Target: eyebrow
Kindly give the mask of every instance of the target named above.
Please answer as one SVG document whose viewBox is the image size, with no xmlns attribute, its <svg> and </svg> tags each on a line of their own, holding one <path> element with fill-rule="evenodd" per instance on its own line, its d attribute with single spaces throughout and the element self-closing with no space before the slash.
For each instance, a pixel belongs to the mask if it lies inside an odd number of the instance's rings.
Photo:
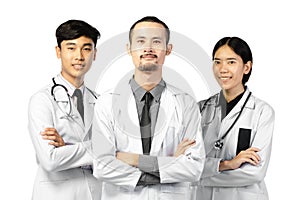
<svg viewBox="0 0 300 200">
<path fill-rule="evenodd" d="M 145 39 L 148 37 L 144 36 L 140 36 L 136 37 L 136 39 Z M 151 38 L 152 40 L 157 39 L 162 40 L 162 38 L 157 36 Z"/>
<path fill-rule="evenodd" d="M 226 58 L 226 60 L 238 60 L 235 58 Z M 219 58 L 214 58 L 214 60 L 222 60 Z"/>
<path fill-rule="evenodd" d="M 143 36 L 140 36 L 136 37 L 136 39 L 145 39 L 147 37 Z"/>
<path fill-rule="evenodd" d="M 77 45 L 77 44 L 72 42 L 68 42 L 68 43 L 65 44 L 67 45 Z M 84 46 L 92 46 L 92 43 L 86 43 L 84 44 L 82 45 Z"/>
<path fill-rule="evenodd" d="M 162 40 L 162 37 L 154 37 L 151 39 L 157 39 Z"/>
</svg>

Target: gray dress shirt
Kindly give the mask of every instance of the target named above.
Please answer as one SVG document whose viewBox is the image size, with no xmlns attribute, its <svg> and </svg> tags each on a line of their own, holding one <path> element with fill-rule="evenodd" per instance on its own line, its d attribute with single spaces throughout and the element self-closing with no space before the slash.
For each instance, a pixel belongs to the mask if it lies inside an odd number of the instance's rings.
<svg viewBox="0 0 300 200">
<path fill-rule="evenodd" d="M 160 182 L 159 170 L 157 158 L 154 156 L 144 155 L 140 155 L 139 158 L 138 168 L 143 172 L 141 176 L 137 185 L 148 185 L 161 183 Z M 166 86 L 166 83 L 162 80 L 150 91 L 148 91 L 152 94 L 153 98 L 153 99 L 150 105 L 151 130 L 151 138 L 153 138 L 156 123 L 159 110 L 160 102 L 161 95 Z M 144 106 L 145 102 L 143 99 L 143 97 L 147 91 L 145 90 L 132 78 L 129 82 L 135 99 L 139 118 L 139 122 L 141 120 L 142 110 Z"/>
</svg>

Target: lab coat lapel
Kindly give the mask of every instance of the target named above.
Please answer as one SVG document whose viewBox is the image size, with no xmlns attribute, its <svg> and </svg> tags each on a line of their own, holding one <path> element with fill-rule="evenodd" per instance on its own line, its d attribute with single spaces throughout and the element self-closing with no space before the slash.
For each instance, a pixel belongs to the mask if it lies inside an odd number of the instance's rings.
<svg viewBox="0 0 300 200">
<path fill-rule="evenodd" d="M 85 134 L 84 138 L 85 138 L 91 126 L 94 113 L 94 106 L 96 101 L 96 97 L 86 88 L 85 87 L 84 104 L 84 118 Z"/>
<path fill-rule="evenodd" d="M 71 121 L 74 121 L 74 128 L 79 130 L 81 130 L 76 132 L 84 133 L 84 124 L 80 115 L 77 109 L 74 105 L 70 93 L 68 97 L 68 94 L 64 88 L 60 86 L 56 86 L 54 92 L 54 96 L 56 100 L 57 106 L 58 104 L 58 110 L 61 112 L 57 112 L 57 116 L 61 119 L 67 119 Z M 60 81 L 61 80 L 56 78 L 55 81 L 59 84 L 63 85 L 65 84 Z M 48 92 L 51 93 L 51 91 Z M 82 136 L 82 134 L 79 135 Z"/>
<path fill-rule="evenodd" d="M 228 114 L 223 120 L 221 125 L 221 129 L 219 137 L 223 135 L 229 128 L 235 120 L 241 110 L 242 107 L 246 100 L 246 99 L 250 92 L 247 88 L 244 94 L 240 100 Z M 251 107 L 253 107 L 253 101 L 251 104 L 249 100 L 244 109 Z"/>
<path fill-rule="evenodd" d="M 168 86 L 167 85 L 161 96 L 159 109 L 154 135 L 152 141 L 151 150 L 150 154 L 152 155 L 156 155 L 159 153 L 161 146 L 169 127 L 172 118 L 176 108 L 175 97 L 169 90 Z"/>
<path fill-rule="evenodd" d="M 142 145 L 140 129 L 139 120 L 135 99 L 129 83 L 128 79 L 124 79 L 124 81 L 118 86 L 114 92 L 113 90 L 112 99 L 112 115 L 114 116 L 116 125 L 114 126 L 118 129 L 117 133 L 120 140 L 122 140 L 122 144 L 117 144 L 122 146 L 122 150 L 130 149 L 130 151 L 136 153 L 143 154 L 143 150 Z M 134 141 L 132 143 L 127 141 Z"/>
<path fill-rule="evenodd" d="M 211 112 L 214 112 L 214 117 L 212 121 L 208 126 L 204 127 L 202 127 L 206 130 L 202 130 L 206 132 L 204 139 L 205 146 L 205 150 L 207 154 L 211 152 L 210 151 L 214 149 L 214 144 L 216 141 L 218 137 L 220 131 L 221 119 L 221 109 L 217 102 L 218 101 L 216 98 L 216 101 L 214 101 L 212 106 L 214 110 Z M 214 128 L 211 128 L 212 127 Z"/>
<path fill-rule="evenodd" d="M 128 133 L 130 137 L 137 138 L 138 140 L 138 141 L 135 147 L 133 147 L 134 150 L 138 152 L 142 154 L 143 154 L 143 149 L 142 144 L 140 127 L 138 113 L 136 104 L 135 99 L 131 90 L 131 87 L 130 89 L 130 93 L 128 105 L 128 110 L 130 119 L 129 123 L 126 124 L 127 132 Z M 123 117 L 126 117 L 126 115 L 123 115 Z M 126 122 L 126 120 L 123 121 Z M 131 123 L 133 124 L 130 124 Z"/>
<path fill-rule="evenodd" d="M 54 95 L 56 104 L 57 102 L 58 110 L 57 115 L 60 119 L 64 119 L 71 118 L 76 119 L 79 117 L 79 113 L 77 111 L 77 113 L 73 110 L 76 110 L 75 106 L 73 104 L 71 97 L 69 98 L 67 93 L 66 92 L 63 88 L 56 88 Z M 70 104 L 71 102 L 71 106 Z"/>
</svg>

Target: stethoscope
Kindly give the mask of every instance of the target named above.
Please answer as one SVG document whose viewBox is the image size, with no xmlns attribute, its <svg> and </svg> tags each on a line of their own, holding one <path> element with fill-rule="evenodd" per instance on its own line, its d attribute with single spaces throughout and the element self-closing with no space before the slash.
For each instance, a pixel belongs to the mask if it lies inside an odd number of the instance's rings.
<svg viewBox="0 0 300 200">
<path fill-rule="evenodd" d="M 68 90 L 65 86 L 61 84 L 57 84 L 55 81 L 55 79 L 53 76 L 52 80 L 54 85 L 52 86 L 51 91 L 51 95 L 53 96 L 54 100 L 55 101 L 57 102 L 55 95 L 55 91 L 54 93 L 55 88 L 60 87 L 62 87 L 65 91 L 66 95 L 67 93 L 69 108 L 69 112 L 63 112 L 65 113 L 67 118 L 72 118 L 73 120 L 74 115 L 72 114 L 72 110 L 71 97 L 68 92 Z M 95 98 L 96 100 L 97 98 L 97 97 L 91 90 L 87 88 L 87 89 Z M 61 108 L 59 109 L 63 111 L 61 107 L 59 106 L 57 107 Z"/>
<path fill-rule="evenodd" d="M 241 110 L 235 120 L 231 125 L 230 127 L 222 137 L 216 141 L 215 141 L 214 145 L 214 149 L 219 151 L 220 150 L 221 150 L 224 145 L 224 140 L 230 131 L 236 123 L 241 115 L 241 114 L 243 111 L 245 106 L 249 99 L 251 95 L 251 92 L 250 92 L 247 97 L 243 105 L 242 106 Z"/>
</svg>

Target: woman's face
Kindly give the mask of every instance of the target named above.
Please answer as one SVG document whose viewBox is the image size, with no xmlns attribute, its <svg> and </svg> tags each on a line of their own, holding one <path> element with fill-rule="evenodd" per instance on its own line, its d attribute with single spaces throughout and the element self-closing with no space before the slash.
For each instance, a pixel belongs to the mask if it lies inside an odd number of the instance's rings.
<svg viewBox="0 0 300 200">
<path fill-rule="evenodd" d="M 251 68 L 252 64 L 250 61 L 244 64 L 242 58 L 233 51 L 228 45 L 224 45 L 219 48 L 216 52 L 214 56 L 213 65 L 213 69 L 214 75 L 218 83 L 222 89 L 222 90 L 226 92 L 230 92 L 232 94 L 237 94 L 244 90 L 244 88 L 242 82 L 243 76 L 244 74 L 248 74 Z"/>
</svg>

